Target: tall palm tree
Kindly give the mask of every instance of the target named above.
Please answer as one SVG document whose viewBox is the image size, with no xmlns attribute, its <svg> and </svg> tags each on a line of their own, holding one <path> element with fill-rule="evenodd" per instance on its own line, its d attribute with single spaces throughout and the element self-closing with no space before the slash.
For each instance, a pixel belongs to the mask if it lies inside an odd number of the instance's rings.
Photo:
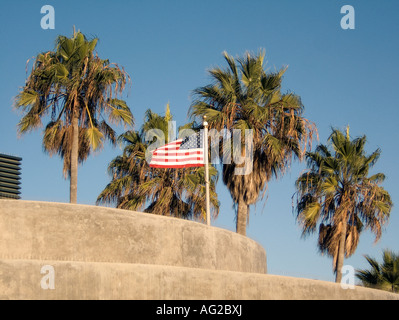
<svg viewBox="0 0 399 320">
<path fill-rule="evenodd" d="M 383 250 L 383 260 L 381 264 L 375 259 L 366 254 L 365 258 L 370 265 L 371 269 L 360 270 L 356 270 L 356 277 L 362 282 L 363 286 L 378 289 L 394 292 L 399 292 L 399 255 L 389 250 Z"/>
<path fill-rule="evenodd" d="M 328 140 L 332 146 L 319 145 L 314 152 L 308 152 L 306 156 L 309 169 L 296 180 L 297 196 L 297 203 L 296 208 L 297 220 L 303 227 L 303 236 L 316 232 L 319 224 L 319 237 L 318 246 L 321 252 L 333 257 L 333 270 L 336 275 L 336 282 L 341 282 L 342 276 L 341 271 L 345 256 L 348 257 L 354 253 L 358 244 L 360 232 L 364 229 L 370 229 L 375 235 L 375 242 L 381 238 L 382 227 L 388 220 L 392 206 L 391 196 L 380 184 L 385 180 L 385 174 L 379 173 L 369 176 L 369 172 L 380 156 L 381 150 L 377 149 L 370 155 L 366 155 L 364 148 L 366 141 L 365 136 L 351 140 L 349 133 L 349 127 L 345 133 L 334 128 Z"/>
<path fill-rule="evenodd" d="M 84 162 L 91 150 L 95 150 L 101 147 L 106 137 L 115 144 L 115 133 L 104 117 L 108 115 L 108 121 L 117 124 L 123 123 L 131 126 L 134 120 L 131 111 L 123 100 L 117 98 L 121 94 L 129 77 L 127 73 L 116 64 L 112 64 L 107 60 L 100 59 L 94 52 L 98 39 L 89 40 L 80 32 L 74 30 L 73 37 L 57 36 L 55 51 L 49 51 L 39 54 L 36 58 L 30 74 L 24 86 L 16 98 L 15 106 L 23 112 L 23 116 L 18 125 L 18 133 L 22 134 L 42 126 L 42 120 L 50 114 L 50 121 L 46 126 L 43 142 L 44 149 L 51 155 L 57 153 L 64 159 L 64 174 L 70 176 L 70 203 L 77 203 L 77 181 L 78 161 Z"/>
<path fill-rule="evenodd" d="M 282 80 L 286 67 L 276 72 L 265 72 L 264 67 L 264 51 L 256 55 L 248 53 L 242 58 L 234 59 L 224 51 L 224 57 L 229 68 L 223 69 L 216 67 L 209 71 L 212 83 L 194 90 L 194 100 L 190 108 L 189 114 L 192 118 L 201 119 L 205 115 L 210 129 L 231 131 L 235 129 L 241 131 L 241 156 L 245 155 L 245 130 L 252 130 L 253 138 L 253 157 L 252 170 L 245 170 L 245 163 L 239 164 L 234 161 L 222 165 L 223 181 L 229 190 L 237 209 L 236 214 L 236 229 L 239 234 L 246 235 L 246 228 L 249 215 L 249 206 L 263 197 L 268 183 L 273 177 L 278 177 L 283 174 L 294 156 L 300 160 L 316 131 L 315 126 L 302 116 L 304 107 L 299 96 L 292 93 L 283 94 L 281 90 Z M 245 174 L 237 174 L 237 169 L 244 169 Z M 223 152 L 222 147 L 219 155 L 223 162 Z"/>
<path fill-rule="evenodd" d="M 117 156 L 109 165 L 109 172 L 112 177 L 111 181 L 100 194 L 97 200 L 97 204 L 104 203 L 115 203 L 117 208 L 142 211 L 157 214 L 185 218 L 192 218 L 202 220 L 206 220 L 205 191 L 205 173 L 203 167 L 174 169 L 170 168 L 151 168 L 146 158 L 146 154 L 149 147 L 157 139 L 165 137 L 168 141 L 168 122 L 172 119 L 168 107 L 166 116 L 161 116 L 147 109 L 144 123 L 140 131 L 128 131 L 122 134 L 118 139 L 125 147 L 121 156 Z M 213 217 L 216 217 L 219 211 L 219 204 L 215 190 L 217 178 L 217 170 L 210 165 L 210 200 Z M 146 141 L 146 133 L 152 129 L 158 129 L 161 136 L 155 137 L 150 141 Z M 185 128 L 193 127 L 189 123 Z"/>
</svg>

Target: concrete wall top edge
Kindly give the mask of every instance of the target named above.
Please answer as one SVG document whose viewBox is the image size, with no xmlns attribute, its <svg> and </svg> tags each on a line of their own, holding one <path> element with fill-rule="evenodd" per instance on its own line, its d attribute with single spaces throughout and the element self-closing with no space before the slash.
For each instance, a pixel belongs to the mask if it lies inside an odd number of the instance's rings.
<svg viewBox="0 0 399 320">
<path fill-rule="evenodd" d="M 113 214 L 128 215 L 128 216 L 133 214 L 137 215 L 141 215 L 144 217 L 155 217 L 155 219 L 160 219 L 173 220 L 190 224 L 195 224 L 200 227 L 207 228 L 213 228 L 223 232 L 231 233 L 236 237 L 241 237 L 247 241 L 251 242 L 258 243 L 257 241 L 246 236 L 215 226 L 208 226 L 203 223 L 196 221 L 169 216 L 158 215 L 154 214 L 137 211 L 122 209 L 100 205 L 78 204 L 74 204 L 61 202 L 26 200 L 18 200 L 18 202 L 22 202 L 27 205 L 32 204 L 48 206 L 50 205 L 61 206 L 73 206 L 77 208 L 96 208 L 100 210 L 104 209 L 103 214 Z M 0 201 L 9 202 L 12 204 L 14 204 L 15 199 L 0 199 Z M 0 203 L 0 211 L 1 209 L 1 202 Z"/>
</svg>

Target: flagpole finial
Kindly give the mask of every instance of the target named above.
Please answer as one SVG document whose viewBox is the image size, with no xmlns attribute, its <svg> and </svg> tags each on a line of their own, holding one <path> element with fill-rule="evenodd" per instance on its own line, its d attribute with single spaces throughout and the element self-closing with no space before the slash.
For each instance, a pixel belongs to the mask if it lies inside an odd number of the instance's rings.
<svg viewBox="0 0 399 320">
<path fill-rule="evenodd" d="M 203 117 L 203 124 L 204 126 L 208 126 L 208 122 L 206 120 L 207 116 L 205 114 Z"/>
</svg>

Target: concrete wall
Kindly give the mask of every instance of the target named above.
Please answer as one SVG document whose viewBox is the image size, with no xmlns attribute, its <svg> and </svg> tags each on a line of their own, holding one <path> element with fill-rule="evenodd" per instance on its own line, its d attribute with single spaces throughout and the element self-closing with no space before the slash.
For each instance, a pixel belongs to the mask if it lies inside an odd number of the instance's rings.
<svg viewBox="0 0 399 320">
<path fill-rule="evenodd" d="M 306 299 L 351 300 L 355 299 L 367 300 L 374 299 L 383 300 L 394 299 L 399 300 L 399 295 L 388 293 L 384 291 L 357 287 L 353 289 L 342 289 L 340 285 L 328 282 L 255 273 L 240 272 L 142 264 L 112 263 L 33 260 L 0 260 L 0 299 L 71 299 L 75 300 L 84 299 L 102 299 L 169 300 L 264 300 L 301 300 Z M 49 272 L 41 273 L 41 268 L 46 265 L 54 267 L 54 289 L 42 290 L 41 281 Z"/>
<path fill-rule="evenodd" d="M 13 259 L 35 259 L 48 260 L 134 263 L 179 266 L 223 270 L 266 273 L 266 253 L 262 246 L 250 239 L 223 229 L 207 226 L 201 223 L 137 212 L 95 206 L 25 201 L 0 200 L 0 258 Z"/>
<path fill-rule="evenodd" d="M 199 299 L 222 300 L 255 299 L 399 299 L 399 295 L 360 287 L 343 290 L 339 284 L 321 281 L 271 275 L 266 274 L 266 255 L 262 247 L 254 241 L 231 232 L 197 223 L 183 220 L 108 208 L 52 203 L 8 200 L 0 200 L 0 299 L 136 299 L 140 300 Z M 54 289 L 43 289 L 42 285 L 47 273 L 41 273 L 42 267 L 47 265 L 54 267 Z"/>
</svg>

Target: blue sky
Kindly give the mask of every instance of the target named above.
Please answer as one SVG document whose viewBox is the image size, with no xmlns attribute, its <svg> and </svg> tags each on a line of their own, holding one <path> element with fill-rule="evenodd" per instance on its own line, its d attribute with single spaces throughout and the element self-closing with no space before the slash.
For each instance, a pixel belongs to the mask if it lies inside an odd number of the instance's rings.
<svg viewBox="0 0 399 320">
<path fill-rule="evenodd" d="M 209 82 L 207 70 L 215 66 L 225 66 L 222 55 L 223 50 L 234 56 L 265 49 L 267 65 L 271 70 L 289 66 L 283 81 L 284 88 L 300 95 L 305 106 L 304 116 L 316 124 L 319 132 L 319 142 L 325 143 L 332 126 L 343 129 L 349 124 L 352 137 L 365 134 L 368 139 L 366 150 L 371 153 L 378 147 L 382 149 L 382 155 L 373 171 L 386 173 L 387 178 L 383 185 L 390 193 L 395 204 L 399 203 L 397 159 L 399 106 L 397 97 L 399 66 L 399 20 L 397 16 L 399 1 L 354 0 L 344 1 L 326 0 L 240 1 L 236 0 L 190 1 L 55 1 L 1 1 L 0 8 L 0 40 L 2 44 L 0 64 L 0 152 L 17 155 L 23 158 L 22 199 L 30 200 L 69 202 L 69 182 L 62 177 L 62 161 L 57 157 L 50 157 L 42 152 L 41 130 L 17 138 L 16 126 L 21 115 L 12 108 L 13 99 L 26 79 L 26 61 L 40 52 L 53 49 L 56 36 L 60 34 L 70 36 L 74 25 L 87 36 L 100 38 L 97 48 L 99 56 L 123 66 L 132 78 L 132 85 L 123 96 L 132 110 L 136 120 L 136 128 L 140 128 L 145 110 L 149 108 L 162 114 L 168 101 L 178 125 L 185 124 L 192 90 Z M 333 281 L 331 259 L 316 253 L 316 237 L 303 238 L 292 211 L 292 197 L 295 191 L 294 181 L 306 167 L 304 163 L 295 162 L 282 180 L 270 182 L 266 198 L 251 209 L 247 235 L 261 244 L 267 252 L 269 273 L 283 275 Z M 82 204 L 94 204 L 98 195 L 110 179 L 106 171 L 108 163 L 122 150 L 106 145 L 102 152 L 91 156 L 79 169 L 78 202 Z M 356 253 L 344 262 L 356 268 L 367 268 L 364 253 L 380 259 L 382 249 L 387 248 L 399 252 L 399 221 L 398 210 L 395 206 L 380 241 L 375 246 L 369 230 L 363 233 Z M 219 217 L 212 225 L 235 231 L 234 214 L 231 197 L 221 182 L 217 186 L 221 205 Z M 340 27 L 341 7 L 348 4 L 355 8 L 355 30 L 344 30 Z M 51 4 L 55 10 L 55 30 L 43 30 L 40 25 L 42 5 Z M 122 133 L 124 128 L 117 128 L 118 133 Z"/>
</svg>

